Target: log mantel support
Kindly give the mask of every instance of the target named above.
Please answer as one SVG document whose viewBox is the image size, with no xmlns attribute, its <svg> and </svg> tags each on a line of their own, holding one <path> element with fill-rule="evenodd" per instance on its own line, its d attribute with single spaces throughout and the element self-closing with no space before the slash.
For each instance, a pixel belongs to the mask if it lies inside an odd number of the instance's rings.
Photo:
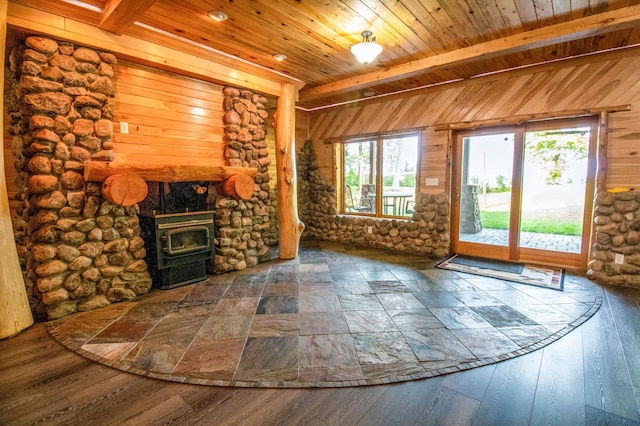
<svg viewBox="0 0 640 426">
<path fill-rule="evenodd" d="M 142 201 L 147 195 L 146 181 L 163 182 L 172 182 L 206 181 L 221 183 L 217 186 L 219 193 L 237 199 L 249 199 L 254 193 L 254 179 L 257 174 L 257 168 L 251 167 L 209 166 L 182 164 L 138 164 L 123 162 L 85 161 L 84 166 L 84 177 L 85 181 L 103 182 L 102 193 L 106 200 L 121 205 L 132 205 Z"/>
<path fill-rule="evenodd" d="M 292 84 L 282 84 L 282 90 L 277 102 L 277 109 L 274 120 L 276 139 L 277 187 L 279 234 L 279 258 L 284 259 L 297 258 L 300 238 L 305 226 L 298 218 L 296 164 L 295 155 L 295 96 L 296 90 Z"/>
</svg>

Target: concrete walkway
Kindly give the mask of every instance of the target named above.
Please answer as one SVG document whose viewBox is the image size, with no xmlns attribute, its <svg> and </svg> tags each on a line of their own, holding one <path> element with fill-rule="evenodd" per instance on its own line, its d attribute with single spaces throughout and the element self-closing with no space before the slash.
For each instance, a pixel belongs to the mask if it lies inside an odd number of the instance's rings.
<svg viewBox="0 0 640 426">
<path fill-rule="evenodd" d="M 581 245 L 581 237 L 529 232 L 521 232 L 520 247 L 571 253 L 580 253 Z M 508 230 L 491 229 L 485 228 L 481 232 L 474 234 L 460 234 L 460 241 L 503 246 L 507 246 Z"/>
</svg>

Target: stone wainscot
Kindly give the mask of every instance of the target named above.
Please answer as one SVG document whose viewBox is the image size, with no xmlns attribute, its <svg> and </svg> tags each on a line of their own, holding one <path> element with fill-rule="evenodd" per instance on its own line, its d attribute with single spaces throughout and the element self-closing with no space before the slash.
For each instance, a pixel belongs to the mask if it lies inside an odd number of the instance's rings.
<svg viewBox="0 0 640 426">
<path fill-rule="evenodd" d="M 594 220 L 595 226 L 595 239 L 592 252 L 592 259 L 589 263 L 588 277 L 600 283 L 605 284 L 640 287 L 640 193 L 632 191 L 626 191 L 615 193 L 600 191 L 595 198 Z"/>
<path fill-rule="evenodd" d="M 333 241 L 348 242 L 356 244 L 427 255 L 442 258 L 449 255 L 449 198 L 445 193 L 435 194 L 418 194 L 412 218 L 408 220 L 382 219 L 344 215 L 339 215 L 336 206 L 336 188 L 328 183 L 319 172 L 317 161 L 311 141 L 306 141 L 297 156 L 298 188 L 298 199 L 300 220 L 306 225 L 303 237 Z M 371 232 L 367 231 L 371 226 Z"/>
</svg>

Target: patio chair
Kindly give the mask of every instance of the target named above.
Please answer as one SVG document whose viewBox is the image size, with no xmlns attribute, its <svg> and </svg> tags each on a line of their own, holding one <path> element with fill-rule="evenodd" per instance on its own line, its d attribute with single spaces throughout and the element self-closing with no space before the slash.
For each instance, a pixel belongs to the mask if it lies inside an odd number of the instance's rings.
<svg viewBox="0 0 640 426">
<path fill-rule="evenodd" d="M 350 186 L 345 184 L 345 210 L 351 211 L 364 212 L 373 212 L 373 206 L 369 198 L 362 198 L 359 200 L 353 197 L 353 194 Z"/>
</svg>

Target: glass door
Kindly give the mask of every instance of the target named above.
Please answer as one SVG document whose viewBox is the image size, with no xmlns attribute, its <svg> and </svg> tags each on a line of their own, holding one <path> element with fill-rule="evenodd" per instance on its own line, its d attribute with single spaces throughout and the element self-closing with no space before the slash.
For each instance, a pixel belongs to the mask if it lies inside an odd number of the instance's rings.
<svg viewBox="0 0 640 426">
<path fill-rule="evenodd" d="M 459 220 L 458 233 L 458 241 L 466 244 L 467 250 L 472 252 L 476 249 L 481 250 L 491 250 L 492 257 L 503 258 L 508 257 L 510 219 L 512 199 L 510 190 L 513 173 L 514 141 L 514 131 L 509 132 L 485 133 L 478 132 L 462 136 L 459 145 L 461 163 L 457 197 L 459 201 L 457 211 Z M 496 221 L 501 221 L 498 227 Z"/>
<path fill-rule="evenodd" d="M 594 162 L 589 159 L 595 156 L 597 121 L 586 119 L 546 122 L 503 128 L 461 132 L 456 135 L 454 147 L 454 188 L 452 208 L 452 245 L 454 252 L 488 258 L 562 265 L 568 267 L 586 267 L 589 246 L 592 200 L 594 188 Z"/>
<path fill-rule="evenodd" d="M 525 159 L 523 167 L 523 183 L 521 209 L 520 247 L 570 253 L 580 253 L 582 248 L 582 236 L 588 178 L 588 155 L 591 130 L 589 126 L 582 127 L 552 128 L 547 125 L 529 129 L 525 134 Z"/>
</svg>

